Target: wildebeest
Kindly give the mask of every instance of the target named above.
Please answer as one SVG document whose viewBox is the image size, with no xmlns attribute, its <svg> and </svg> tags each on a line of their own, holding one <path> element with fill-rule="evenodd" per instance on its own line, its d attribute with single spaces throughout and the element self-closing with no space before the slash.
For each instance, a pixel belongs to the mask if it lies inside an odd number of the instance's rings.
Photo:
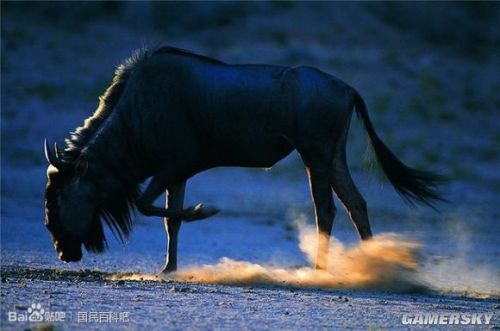
<svg viewBox="0 0 500 331">
<path fill-rule="evenodd" d="M 50 231 L 60 259 L 67 262 L 81 260 L 83 244 L 88 251 L 103 252 L 106 243 L 101 220 L 105 222 L 121 240 L 130 233 L 132 226 L 131 213 L 135 207 L 144 215 L 163 217 L 168 237 L 168 252 L 164 272 L 177 270 L 177 237 L 182 222 L 206 218 L 218 212 L 216 208 L 200 205 L 188 208 L 183 207 L 186 181 L 197 173 L 218 166 L 261 167 L 269 168 L 294 150 L 298 151 L 305 165 L 309 179 L 319 237 L 316 268 L 325 269 L 330 234 L 336 210 L 333 201 L 333 191 L 344 205 L 362 240 L 372 237 L 365 201 L 353 183 L 346 162 L 346 139 L 354 107 L 364 124 L 378 160 L 389 180 L 404 199 L 428 204 L 441 199 L 436 190 L 439 177 L 431 173 L 412 169 L 397 159 L 376 134 L 363 100 L 356 90 L 340 80 L 315 68 L 306 66 L 292 67 L 269 65 L 234 65 L 173 47 L 163 47 L 153 50 L 140 50 L 118 67 L 112 82 L 100 99 L 97 111 L 68 137 L 64 149 L 51 148 L 45 140 L 45 153 L 49 164 L 45 198 L 46 208 L 46 226 Z M 166 190 L 168 196 L 167 208 L 155 207 L 152 202 Z M 142 193 L 137 185 L 151 177 L 150 182 Z"/>
</svg>

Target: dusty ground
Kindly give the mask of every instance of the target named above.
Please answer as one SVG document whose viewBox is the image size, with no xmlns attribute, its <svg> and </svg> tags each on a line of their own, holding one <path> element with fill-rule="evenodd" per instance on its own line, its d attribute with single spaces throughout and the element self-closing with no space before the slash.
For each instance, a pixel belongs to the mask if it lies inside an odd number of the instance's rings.
<svg viewBox="0 0 500 331">
<path fill-rule="evenodd" d="M 499 131 L 500 81 L 497 44 L 480 54 L 459 53 L 453 46 L 432 42 L 418 34 L 387 23 L 374 10 L 361 4 L 326 4 L 314 6 L 261 4 L 239 12 L 195 13 L 189 16 L 171 11 L 165 24 L 143 6 L 130 5 L 116 18 L 112 8 L 95 17 L 76 6 L 63 16 L 21 5 L 2 9 L 2 120 L 1 329 L 44 328 L 66 329 L 103 327 L 101 323 L 77 323 L 77 312 L 129 312 L 129 321 L 106 324 L 105 328 L 156 329 L 264 329 L 330 329 L 403 328 L 401 320 L 403 313 L 436 312 L 495 313 L 491 325 L 498 325 L 500 285 L 498 202 L 500 192 Z M 126 247 L 110 241 L 110 250 L 103 255 L 86 255 L 81 263 L 66 265 L 58 261 L 43 223 L 43 192 L 46 166 L 41 147 L 44 136 L 60 140 L 89 116 L 117 64 L 142 44 L 156 44 L 165 42 L 218 57 L 229 62 L 260 62 L 314 65 L 343 79 L 363 93 L 380 136 L 408 163 L 441 171 L 451 179 L 442 189 L 451 203 L 440 206 L 441 213 L 406 207 L 366 159 L 364 134 L 355 120 L 349 142 L 349 158 L 356 182 L 369 204 L 372 227 L 375 233 L 397 232 L 399 243 L 422 243 L 411 254 L 416 264 L 400 273 L 398 261 L 365 272 L 376 277 L 372 286 L 336 284 L 325 286 L 298 286 L 289 280 L 297 269 L 311 265 L 300 246 L 307 238 L 295 222 L 313 224 L 307 182 L 299 158 L 294 154 L 269 171 L 238 169 L 215 169 L 190 180 L 187 197 L 189 203 L 205 202 L 217 205 L 223 212 L 209 221 L 184 226 L 181 232 L 180 267 L 193 273 L 191 280 L 198 281 L 204 264 L 218 275 L 226 272 L 233 285 L 222 285 L 217 276 L 197 283 L 165 279 L 155 280 L 152 275 L 163 266 L 165 238 L 161 221 L 137 216 L 137 227 Z M 8 311 L 25 312 L 36 302 L 48 311 L 65 311 L 70 322 L 30 323 L 8 322 Z M 335 237 L 347 246 L 336 249 L 348 257 L 359 248 L 353 227 L 343 213 L 339 211 L 334 228 Z M 244 278 L 234 260 L 258 270 L 257 277 Z M 362 253 L 360 266 L 370 266 Z M 387 249 L 373 259 L 379 262 Z"/>
</svg>

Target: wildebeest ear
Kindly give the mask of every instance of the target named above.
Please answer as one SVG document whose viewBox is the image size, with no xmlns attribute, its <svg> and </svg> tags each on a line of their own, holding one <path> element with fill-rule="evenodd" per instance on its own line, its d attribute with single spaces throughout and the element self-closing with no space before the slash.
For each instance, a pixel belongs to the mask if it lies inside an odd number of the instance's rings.
<svg viewBox="0 0 500 331">
<path fill-rule="evenodd" d="M 80 176 L 84 176 L 87 171 L 88 167 L 88 160 L 84 159 L 78 159 L 76 162 L 74 167 L 76 175 L 82 177 Z"/>
</svg>

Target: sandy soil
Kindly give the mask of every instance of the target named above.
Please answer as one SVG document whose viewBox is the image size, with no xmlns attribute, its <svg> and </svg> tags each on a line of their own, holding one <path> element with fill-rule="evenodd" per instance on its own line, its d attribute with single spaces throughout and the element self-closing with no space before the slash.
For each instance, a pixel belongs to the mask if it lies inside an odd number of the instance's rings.
<svg viewBox="0 0 500 331">
<path fill-rule="evenodd" d="M 103 323 L 78 323 L 78 312 L 128 312 L 129 321 L 105 324 L 105 329 L 403 329 L 401 320 L 404 313 L 494 313 L 489 329 L 499 325 L 500 284 L 498 198 L 500 191 L 498 118 L 500 89 L 498 57 L 472 59 L 390 25 L 361 4 L 276 7 L 264 3 L 228 22 L 196 24 L 186 19 L 170 28 L 149 26 L 147 7 L 130 5 L 118 18 L 107 12 L 83 21 L 73 11 L 58 18 L 32 9 L 2 8 L 2 123 L 1 280 L 1 329 L 99 329 Z M 222 208 L 221 214 L 206 221 L 182 226 L 180 242 L 180 272 L 167 278 L 154 276 L 164 262 L 165 234 L 160 220 L 137 215 L 137 226 L 127 245 L 121 246 L 110 237 L 110 250 L 101 255 L 85 255 L 81 263 L 67 264 L 58 261 L 43 222 L 43 194 L 46 166 L 41 146 L 44 136 L 60 140 L 91 114 L 116 65 L 143 43 L 165 42 L 207 54 L 232 62 L 260 62 L 315 65 L 344 79 L 364 94 L 377 129 L 385 141 L 408 163 L 442 171 L 451 181 L 442 188 L 450 203 L 440 206 L 440 212 L 407 207 L 365 159 L 365 136 L 355 120 L 349 140 L 349 159 L 355 180 L 368 202 L 372 226 L 378 238 L 374 247 L 360 245 L 352 225 L 340 208 L 335 223 L 330 275 L 313 273 L 308 256 L 315 239 L 309 235 L 313 220 L 307 181 L 298 156 L 292 155 L 270 170 L 215 169 L 192 178 L 188 185 L 187 204 L 206 202 Z M 67 322 L 24 323 L 8 321 L 8 312 L 26 313 L 37 302 L 45 311 L 66 313 Z"/>
</svg>

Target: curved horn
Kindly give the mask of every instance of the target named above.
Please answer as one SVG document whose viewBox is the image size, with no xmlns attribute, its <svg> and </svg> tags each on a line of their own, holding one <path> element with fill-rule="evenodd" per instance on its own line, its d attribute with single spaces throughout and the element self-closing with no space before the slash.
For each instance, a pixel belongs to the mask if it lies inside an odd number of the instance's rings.
<svg viewBox="0 0 500 331">
<path fill-rule="evenodd" d="M 62 153 L 62 152 L 58 146 L 57 143 L 54 143 L 54 147 L 56 156 L 59 158 L 61 157 Z"/>
<path fill-rule="evenodd" d="M 62 160 L 59 157 L 54 151 L 50 149 L 49 144 L 47 139 L 45 139 L 44 144 L 45 157 L 50 164 L 55 167 L 59 170 L 61 171 L 66 168 L 70 165 L 69 163 Z M 59 155 L 59 149 L 55 143 L 55 148 Z"/>
</svg>

